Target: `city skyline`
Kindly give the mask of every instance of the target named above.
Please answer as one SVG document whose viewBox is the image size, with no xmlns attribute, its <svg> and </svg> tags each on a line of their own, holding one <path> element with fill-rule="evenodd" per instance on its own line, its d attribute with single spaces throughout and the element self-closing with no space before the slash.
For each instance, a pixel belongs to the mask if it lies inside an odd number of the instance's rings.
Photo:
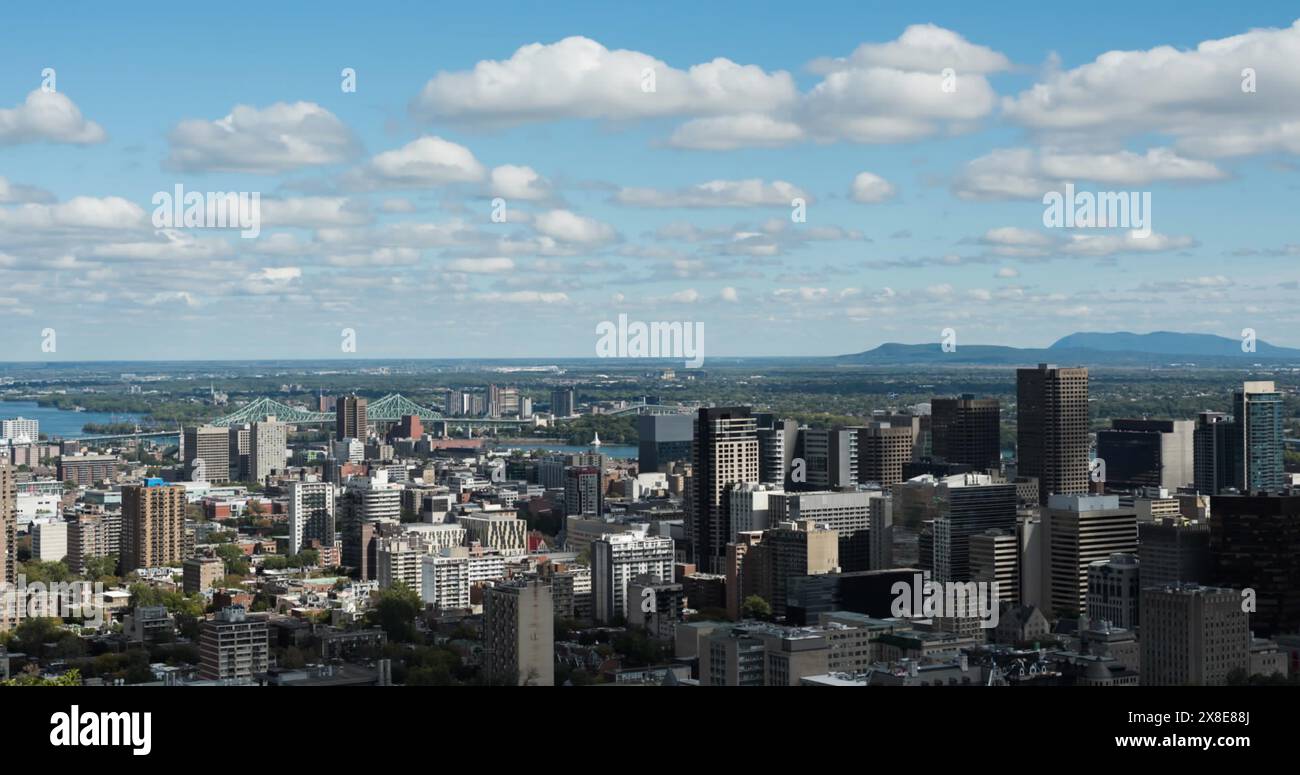
<svg viewBox="0 0 1300 775">
<path fill-rule="evenodd" d="M 1289 229 L 1299 149 L 1300 22 L 1280 4 L 1225 9 L 1103 4 L 1064 30 L 1053 8 L 1023 4 L 993 18 L 948 3 L 918 11 L 831 3 L 799 13 L 782 6 L 723 3 L 556 13 L 508 3 L 492 12 L 404 4 L 374 17 L 333 8 L 260 8 L 257 26 L 235 16 L 195 22 L 171 8 L 76 9 L 79 26 L 62 26 L 61 10 L 14 8 L 0 49 L 0 310 L 7 322 L 0 361 L 546 358 L 594 358 L 599 324 L 626 315 L 634 320 L 704 323 L 706 358 L 852 354 L 889 342 L 937 342 L 952 327 L 960 343 L 1042 347 L 1074 331 L 1191 331 L 1235 338 L 1246 327 L 1277 346 L 1300 346 L 1290 301 L 1300 276 L 1288 260 L 1300 251 Z M 1134 193 L 1131 229 L 1046 227 L 1044 197 L 1070 186 L 1084 193 Z M 195 228 L 154 218 L 186 193 L 255 193 L 260 201 L 256 229 Z M 92 42 L 107 34 L 119 43 L 112 54 Z"/>
</svg>

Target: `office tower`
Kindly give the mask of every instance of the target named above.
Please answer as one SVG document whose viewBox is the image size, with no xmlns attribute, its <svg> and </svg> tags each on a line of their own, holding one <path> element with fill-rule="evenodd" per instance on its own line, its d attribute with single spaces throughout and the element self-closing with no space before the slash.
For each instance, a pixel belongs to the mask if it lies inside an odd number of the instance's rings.
<svg viewBox="0 0 1300 775">
<path fill-rule="evenodd" d="M 223 560 L 217 557 L 191 557 L 183 561 L 183 590 L 186 595 L 199 594 L 214 589 L 225 575 L 225 564 Z"/>
<path fill-rule="evenodd" d="M 205 425 L 184 428 L 184 461 L 186 474 L 191 481 L 205 481 L 216 484 L 228 482 L 230 473 L 230 452 L 229 429 L 225 427 Z M 201 466 L 196 461 L 202 461 Z"/>
<path fill-rule="evenodd" d="M 603 512 L 602 472 L 599 468 L 587 466 L 569 466 L 564 469 L 564 505 L 565 515 L 589 515 L 600 516 Z"/>
<path fill-rule="evenodd" d="M 771 517 L 771 498 L 785 492 L 779 486 L 762 483 L 747 482 L 734 485 L 729 497 L 731 527 L 734 535 L 739 533 L 764 530 L 780 521 Z"/>
<path fill-rule="evenodd" d="M 484 512 L 463 515 L 458 518 L 458 524 L 465 529 L 468 542 L 478 541 L 482 546 L 497 549 L 504 557 L 515 557 L 527 554 L 527 536 L 528 530 L 526 521 L 518 518 L 512 513 L 498 513 Z"/>
<path fill-rule="evenodd" d="M 17 522 L 17 501 L 15 469 L 7 463 L 0 462 L 0 582 L 16 584 L 18 559 L 16 538 Z"/>
<path fill-rule="evenodd" d="M 834 530 L 838 535 L 837 563 L 844 572 L 870 570 L 870 533 L 872 500 L 881 496 L 880 492 L 860 491 L 840 492 L 813 492 L 775 493 L 769 499 L 768 525 L 777 525 L 783 522 L 801 523 L 812 520 L 819 528 Z"/>
<path fill-rule="evenodd" d="M 971 581 L 972 575 L 969 558 L 971 537 L 989 530 L 1013 530 L 1017 523 L 1015 484 L 996 481 L 988 474 L 968 474 L 951 475 L 938 481 L 934 496 L 939 512 L 933 523 L 933 573 L 937 581 Z"/>
<path fill-rule="evenodd" d="M 1097 432 L 1097 458 L 1105 461 L 1107 490 L 1134 490 L 1147 487 L 1175 490 L 1194 481 L 1193 448 L 1195 425 L 1192 421 L 1172 420 L 1113 419 L 1111 428 Z"/>
<path fill-rule="evenodd" d="M 1117 496 L 1057 495 L 1052 495 L 1042 516 L 1043 542 L 1043 570 L 1049 610 L 1055 616 L 1076 617 L 1086 612 L 1088 569 L 1092 562 L 1106 559 L 1117 553 L 1134 554 L 1137 549 L 1137 533 L 1136 514 L 1133 509 L 1121 507 Z"/>
<path fill-rule="evenodd" d="M 1208 521 L 1192 521 L 1181 518 L 1173 518 L 1146 522 L 1139 521 L 1138 528 L 1139 541 L 1138 554 L 1143 586 L 1159 586 L 1190 583 L 1205 584 L 1211 580 L 1210 526 Z"/>
<path fill-rule="evenodd" d="M 1194 483 L 1198 494 L 1215 495 L 1224 489 L 1235 486 L 1236 456 L 1233 441 L 1233 424 L 1227 414 L 1208 411 L 1198 413 L 1194 435 Z"/>
<path fill-rule="evenodd" d="M 551 413 L 558 418 L 565 418 L 574 416 L 576 413 L 576 402 L 574 388 L 561 388 L 552 390 L 551 394 L 550 403 Z"/>
<path fill-rule="evenodd" d="M 1088 493 L 1089 466 L 1088 372 L 1086 368 L 1059 368 L 1040 363 L 1037 368 L 1017 369 L 1017 474 L 1038 479 L 1040 504 L 1046 504 L 1050 495 Z"/>
<path fill-rule="evenodd" d="M 969 537 L 969 560 L 971 581 L 998 585 L 996 597 L 999 603 L 1019 604 L 1020 574 L 1020 556 L 1018 539 L 1015 531 L 991 529 Z"/>
<path fill-rule="evenodd" d="M 226 680 L 249 679 L 266 671 L 269 665 L 269 629 L 266 615 L 248 614 L 242 606 L 232 606 L 219 611 L 215 618 L 201 622 L 199 643 L 200 661 L 199 677 L 208 680 Z"/>
<path fill-rule="evenodd" d="M 367 399 L 352 395 L 350 396 L 340 396 L 336 401 L 336 430 L 335 439 L 340 440 L 351 438 L 363 440 L 368 438 L 367 423 Z"/>
<path fill-rule="evenodd" d="M 791 485 L 790 478 L 793 459 L 796 455 L 799 430 L 797 421 L 791 420 L 781 420 L 769 413 L 761 413 L 756 416 L 759 447 L 760 469 L 759 478 L 761 482 L 787 488 Z"/>
<path fill-rule="evenodd" d="M 1282 397 L 1271 381 L 1244 382 L 1242 389 L 1233 392 L 1234 419 L 1232 428 L 1236 458 L 1235 487 L 1243 493 L 1280 490 L 1285 480 L 1283 464 L 1283 417 L 1284 409 Z"/>
<path fill-rule="evenodd" d="M 910 427 L 894 427 L 884 423 L 873 422 L 869 426 L 853 429 L 857 432 L 858 478 L 859 483 L 873 484 L 886 489 L 902 481 L 903 468 L 912 458 L 913 432 Z"/>
<path fill-rule="evenodd" d="M 1140 605 L 1142 613 L 1140 684 L 1149 686 L 1223 685 L 1234 670 L 1248 669 L 1251 637 L 1248 626 L 1249 615 L 1243 610 L 1241 594 L 1235 590 L 1194 585 L 1143 588 Z"/>
<path fill-rule="evenodd" d="M 157 568 L 184 560 L 182 547 L 186 499 L 186 487 L 179 485 L 165 485 L 158 479 L 142 485 L 127 485 L 122 488 L 122 509 L 121 570 L 124 575 L 140 568 Z"/>
<path fill-rule="evenodd" d="M 483 639 L 484 645 L 483 666 L 488 685 L 554 686 L 554 611 L 550 585 L 536 579 L 498 585 L 485 589 L 483 599 Z"/>
<path fill-rule="evenodd" d="M 749 549 L 745 559 L 744 573 L 752 579 L 753 591 L 770 604 L 775 618 L 785 617 L 790 580 L 799 577 L 839 571 L 838 547 L 839 543 L 837 531 L 821 528 L 812 520 L 806 519 L 798 522 L 782 522 L 763 533 L 762 541 Z"/>
<path fill-rule="evenodd" d="M 932 398 L 930 422 L 931 442 L 931 458 L 942 462 L 965 464 L 978 471 L 999 467 L 1001 462 L 1000 402 L 996 399 L 980 399 L 971 394 L 963 394 L 957 398 Z"/>
<path fill-rule="evenodd" d="M 627 596 L 628 584 L 640 574 L 649 574 L 657 581 L 673 583 L 674 544 L 670 537 L 645 537 L 630 533 L 605 534 L 591 544 L 591 557 L 594 615 L 598 622 L 609 623 L 617 617 L 626 617 L 630 603 Z"/>
<path fill-rule="evenodd" d="M 673 462 L 690 460 L 693 437 L 694 419 L 691 415 L 675 414 L 671 415 L 641 415 L 637 417 L 639 472 L 644 473 L 666 471 Z"/>
<path fill-rule="evenodd" d="M 893 497 L 882 493 L 871 493 L 870 504 L 870 526 L 869 530 L 870 558 L 869 566 L 872 571 L 894 567 L 893 542 L 894 538 L 893 517 Z"/>
<path fill-rule="evenodd" d="M 14 444 L 36 443 L 40 441 L 39 428 L 39 420 L 16 417 L 0 420 L 0 440 Z"/>
<path fill-rule="evenodd" d="M 819 490 L 856 486 L 858 479 L 858 429 L 804 429 L 799 430 L 800 446 L 805 463 L 806 481 L 794 485 L 800 489 Z"/>
<path fill-rule="evenodd" d="M 268 417 L 266 421 L 253 423 L 250 432 L 249 462 L 250 466 L 250 480 L 256 482 L 264 482 L 272 473 L 283 470 L 286 464 L 287 452 L 287 427 L 285 423 L 276 421 L 274 417 Z"/>
<path fill-rule="evenodd" d="M 1216 495 L 1212 500 L 1212 516 L 1210 522 L 1210 544 L 1213 584 L 1240 589 L 1254 589 L 1256 607 L 1252 618 L 1253 628 L 1267 636 L 1300 631 L 1300 545 L 1300 495 L 1242 495 Z"/>
<path fill-rule="evenodd" d="M 694 461 L 692 478 L 694 490 L 691 511 L 690 535 L 695 563 L 704 573 L 722 573 L 725 567 L 726 545 L 731 539 L 729 498 L 732 484 L 759 481 L 758 448 L 756 422 L 747 407 L 700 408 L 695 428 Z"/>
<path fill-rule="evenodd" d="M 1108 559 L 1091 562 L 1088 569 L 1086 612 L 1089 620 L 1096 622 L 1106 622 L 1116 627 L 1136 631 L 1139 625 L 1139 600 L 1141 587 L 1149 585 L 1139 577 L 1142 571 L 1139 559 L 1131 554 L 1113 554 Z"/>
<path fill-rule="evenodd" d="M 289 552 L 296 555 L 314 539 L 325 546 L 334 546 L 336 536 L 335 486 L 327 482 L 292 482 L 289 486 L 288 511 L 289 521 Z"/>
<path fill-rule="evenodd" d="M 903 428 L 908 429 L 911 435 L 912 443 L 909 461 L 917 461 L 930 456 L 931 438 L 931 414 L 917 414 L 910 412 L 897 412 L 878 410 L 874 410 L 871 415 L 869 424 L 878 424 L 896 429 Z"/>
</svg>

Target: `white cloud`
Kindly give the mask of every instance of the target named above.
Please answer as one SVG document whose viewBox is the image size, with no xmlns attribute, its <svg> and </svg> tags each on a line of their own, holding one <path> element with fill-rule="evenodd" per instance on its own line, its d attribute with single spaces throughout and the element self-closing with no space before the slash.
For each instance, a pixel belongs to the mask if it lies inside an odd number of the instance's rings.
<svg viewBox="0 0 1300 775">
<path fill-rule="evenodd" d="M 262 225 L 270 227 L 286 227 L 325 228 L 369 223 L 371 219 L 363 204 L 343 197 L 303 197 L 286 199 L 264 199 L 260 202 Z"/>
<path fill-rule="evenodd" d="M 1056 149 L 1013 148 L 995 150 L 968 163 L 954 181 L 953 190 L 959 198 L 970 200 L 1007 199 L 1041 199 L 1047 191 L 1060 190 L 1066 182 L 1087 181 L 1110 185 L 1132 186 L 1164 181 L 1177 182 L 1205 182 L 1223 179 L 1227 175 L 1212 163 L 1183 157 L 1170 148 L 1152 148 L 1141 154 L 1128 151 L 1105 153 L 1066 152 Z"/>
<path fill-rule="evenodd" d="M 1066 71 L 1056 71 L 1016 96 L 1003 99 L 1003 111 L 1008 118 L 1051 138 L 1118 144 L 1121 137 L 1152 133 L 1172 136 L 1180 152 L 1217 157 L 1275 152 L 1300 153 L 1300 103 L 1294 96 L 1300 92 L 1300 19 L 1289 28 L 1256 29 L 1226 38 L 1203 41 L 1190 51 L 1162 45 L 1148 50 L 1105 52 L 1089 63 Z M 1242 90 L 1244 69 L 1256 71 L 1256 92 Z"/>
<path fill-rule="evenodd" d="M 861 203 L 880 203 L 890 199 L 896 194 L 894 186 L 884 179 L 872 173 L 864 171 L 855 176 L 851 189 L 851 196 L 854 201 Z"/>
<path fill-rule="evenodd" d="M 107 229 L 111 230 L 144 228 L 148 223 L 144 210 L 136 204 L 119 197 L 106 197 L 102 198 L 79 196 L 62 203 L 52 204 L 27 204 L 12 208 L 0 209 L 0 229 L 46 230 L 69 229 Z"/>
<path fill-rule="evenodd" d="M 805 135 L 804 131 L 797 123 L 760 114 L 748 113 L 739 115 L 695 119 L 687 122 L 676 129 L 667 142 L 672 147 L 701 150 L 730 150 L 743 147 L 778 147 L 803 139 Z"/>
<path fill-rule="evenodd" d="M 768 182 L 756 178 L 736 181 L 716 180 L 676 190 L 667 190 L 648 188 L 621 188 L 613 199 L 623 205 L 660 208 L 748 207 L 767 206 L 790 207 L 794 198 L 811 199 L 805 191 L 790 183 L 780 180 Z"/>
<path fill-rule="evenodd" d="M 739 302 L 739 295 L 737 290 L 733 287 L 728 286 L 721 289 L 720 296 L 723 301 L 734 303 Z"/>
<path fill-rule="evenodd" d="M 550 184 L 529 166 L 502 165 L 491 169 L 491 195 L 508 199 L 529 200 L 538 200 L 545 199 L 551 195 Z"/>
<path fill-rule="evenodd" d="M 784 72 L 768 73 L 755 66 L 745 66 L 720 58 L 680 70 L 640 51 L 610 50 L 594 40 L 576 35 L 551 44 L 534 43 L 520 48 L 507 60 L 480 60 L 471 71 L 441 72 L 428 81 L 412 104 L 412 112 L 426 120 L 455 120 L 492 124 L 508 124 L 569 118 L 621 120 L 680 115 L 719 114 L 764 111 L 791 103 L 797 93 L 791 76 Z M 649 70 L 654 72 L 654 91 L 643 90 L 643 73 Z"/>
<path fill-rule="evenodd" d="M 493 274 L 514 271 L 515 263 L 512 259 L 504 257 L 495 257 L 493 258 L 469 258 L 452 260 L 446 264 L 446 270 L 453 272 L 460 272 L 474 274 Z"/>
<path fill-rule="evenodd" d="M 1193 247 L 1197 244 L 1194 239 L 1184 236 L 1172 236 L 1153 232 L 1145 237 L 1139 237 L 1135 231 L 1125 231 L 1118 234 L 1103 234 L 1099 235 L 1071 234 L 1067 243 L 1060 249 L 1064 253 L 1083 256 L 1106 256 L 1122 253 L 1145 253 L 1162 252 Z"/>
<path fill-rule="evenodd" d="M 91 144 L 104 142 L 107 138 L 105 131 L 95 122 L 86 120 L 71 99 L 59 92 L 36 89 L 29 93 L 22 104 L 10 109 L 0 109 L 0 145 L 8 145 L 43 141 L 47 142 L 73 144 Z"/>
<path fill-rule="evenodd" d="M 170 134 L 171 152 L 166 163 L 171 168 L 188 171 L 218 171 L 264 173 L 278 173 L 310 166 L 340 163 L 353 158 L 360 147 L 353 133 L 331 112 L 312 102 L 279 103 L 261 109 L 239 104 L 224 118 L 213 121 L 193 119 L 180 122 Z"/>
<path fill-rule="evenodd" d="M 480 301 L 494 303 L 539 304 L 543 305 L 564 304 L 569 303 L 569 297 L 563 292 L 516 291 L 512 292 L 493 292 L 477 294 L 475 298 Z"/>
<path fill-rule="evenodd" d="M 486 175 L 485 168 L 468 148 L 435 136 L 423 136 L 397 149 L 379 153 L 362 169 L 351 174 L 349 178 L 363 187 L 379 188 L 388 187 L 421 187 L 482 181 Z"/>
<path fill-rule="evenodd" d="M 251 294 L 260 295 L 282 293 L 286 291 L 303 276 L 300 267 L 287 266 L 289 267 L 266 267 L 245 277 L 242 286 L 243 290 Z"/>
<path fill-rule="evenodd" d="M 535 219 L 535 228 L 544 235 L 562 242 L 584 244 L 596 244 L 613 241 L 617 238 L 617 232 L 609 225 L 588 217 L 579 215 L 567 210 L 557 209 L 538 214 Z"/>
<path fill-rule="evenodd" d="M 38 187 L 10 182 L 4 177 L 0 175 L 0 204 L 37 203 L 48 203 L 54 201 L 54 196 L 49 192 Z"/>
</svg>

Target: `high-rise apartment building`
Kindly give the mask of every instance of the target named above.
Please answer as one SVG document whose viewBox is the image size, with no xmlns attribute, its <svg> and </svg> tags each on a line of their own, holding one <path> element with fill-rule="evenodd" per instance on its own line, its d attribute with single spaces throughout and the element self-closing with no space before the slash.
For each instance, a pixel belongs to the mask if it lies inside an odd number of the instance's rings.
<svg viewBox="0 0 1300 775">
<path fill-rule="evenodd" d="M 15 473 L 13 466 L 0 461 L 0 582 L 16 584 L 18 558 L 16 538 L 17 520 L 17 501 Z"/>
<path fill-rule="evenodd" d="M 566 516 L 575 515 L 585 515 L 600 516 L 603 512 L 603 478 L 601 469 L 593 466 L 569 466 L 564 469 L 564 512 Z"/>
<path fill-rule="evenodd" d="M 1037 368 L 1017 369 L 1017 471 L 1020 476 L 1038 479 L 1040 504 L 1047 504 L 1049 496 L 1087 493 L 1089 489 L 1089 449 L 1088 372 L 1086 368 L 1061 368 L 1040 363 Z"/>
<path fill-rule="evenodd" d="M 230 480 L 230 452 L 229 429 L 221 426 L 203 425 L 184 428 L 184 462 L 186 474 L 191 481 L 206 481 L 212 483 L 224 483 Z"/>
<path fill-rule="evenodd" d="M 1000 402 L 992 398 L 977 398 L 972 394 L 963 394 L 958 397 L 935 398 L 931 400 L 931 457 L 938 461 L 970 465 L 977 471 L 999 467 L 1001 460 Z"/>
<path fill-rule="evenodd" d="M 1233 394 L 1234 419 L 1232 428 L 1236 460 L 1235 486 L 1242 493 L 1279 490 L 1284 485 L 1283 448 L 1283 421 L 1284 409 L 1282 395 L 1271 381 L 1250 381 Z"/>
<path fill-rule="evenodd" d="M 490 685 L 553 686 L 554 682 L 554 610 L 550 584 L 534 579 L 496 585 L 484 590 L 483 609 L 484 672 Z"/>
<path fill-rule="evenodd" d="M 140 568 L 154 568 L 180 562 L 184 559 L 183 549 L 186 488 L 181 485 L 165 485 L 158 479 L 139 485 L 127 485 L 122 488 L 121 570 L 125 574 Z"/>
<path fill-rule="evenodd" d="M 576 403 L 575 392 L 573 388 L 552 389 L 550 401 L 551 412 L 555 417 L 562 418 L 573 417 L 576 413 Z"/>
<path fill-rule="evenodd" d="M 291 554 L 297 554 L 313 540 L 318 540 L 323 546 L 333 546 L 336 538 L 336 520 L 335 487 L 331 482 L 292 482 L 289 486 L 288 511 L 289 521 L 289 549 Z"/>
<path fill-rule="evenodd" d="M 692 546 L 697 567 L 708 573 L 725 573 L 726 545 L 731 539 L 729 495 L 733 484 L 759 481 L 758 439 L 756 421 L 747 407 L 700 408 L 695 427 L 693 482 L 694 490 L 690 518 Z"/>
<path fill-rule="evenodd" d="M 276 421 L 274 417 L 268 417 L 265 421 L 253 423 L 250 432 L 249 463 L 251 481 L 262 482 L 274 472 L 283 470 L 286 464 L 287 450 L 287 427 L 285 423 Z"/>
<path fill-rule="evenodd" d="M 339 397 L 336 401 L 336 429 L 335 438 L 339 440 L 350 438 L 364 440 L 368 438 L 367 399 L 352 395 Z"/>
<path fill-rule="evenodd" d="M 251 679 L 257 674 L 265 672 L 269 666 L 269 627 L 265 615 L 248 614 L 242 606 L 231 606 L 220 611 L 215 618 L 202 622 L 200 629 L 199 651 L 200 655 L 200 678 L 211 680 L 228 680 Z"/>
<path fill-rule="evenodd" d="M 597 621 L 607 623 L 619 616 L 626 617 L 629 603 L 627 595 L 629 583 L 641 574 L 650 574 L 655 581 L 674 582 L 674 541 L 666 537 L 646 537 L 630 533 L 606 534 L 591 544 L 592 582 L 594 614 Z"/>
<path fill-rule="evenodd" d="M 35 443 L 40 441 L 39 426 L 38 420 L 19 417 L 0 419 L 0 441 L 16 444 Z"/>
</svg>

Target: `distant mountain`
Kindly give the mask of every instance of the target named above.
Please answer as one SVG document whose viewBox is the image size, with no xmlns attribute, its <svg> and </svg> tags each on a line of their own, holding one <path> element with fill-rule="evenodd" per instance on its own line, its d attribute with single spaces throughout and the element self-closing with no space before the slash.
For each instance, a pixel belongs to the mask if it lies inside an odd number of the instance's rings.
<svg viewBox="0 0 1300 775">
<path fill-rule="evenodd" d="M 1171 332 L 1154 332 L 1150 334 L 1081 332 L 1063 337 L 1047 348 L 1019 348 L 990 345 L 958 345 L 954 352 L 944 352 L 938 342 L 918 344 L 885 343 L 869 351 L 839 356 L 835 360 L 840 363 L 878 365 L 891 365 L 921 363 L 944 363 L 956 365 L 1009 365 L 1047 362 L 1065 365 L 1122 365 L 1145 366 L 1193 362 L 1208 365 L 1224 365 L 1270 361 L 1300 363 L 1300 349 L 1279 347 L 1257 339 L 1254 353 L 1242 352 L 1240 340 L 1212 335 Z"/>
<path fill-rule="evenodd" d="M 1126 352 L 1186 356 L 1190 355 L 1213 356 L 1243 356 L 1291 358 L 1300 357 L 1300 350 L 1275 346 L 1261 340 L 1255 340 L 1255 353 L 1242 353 L 1242 340 L 1207 334 L 1201 334 L 1159 331 L 1145 334 L 1125 332 L 1102 333 L 1096 332 L 1081 332 L 1066 336 L 1053 343 L 1049 349 L 1083 349 L 1110 352 Z"/>
</svg>

